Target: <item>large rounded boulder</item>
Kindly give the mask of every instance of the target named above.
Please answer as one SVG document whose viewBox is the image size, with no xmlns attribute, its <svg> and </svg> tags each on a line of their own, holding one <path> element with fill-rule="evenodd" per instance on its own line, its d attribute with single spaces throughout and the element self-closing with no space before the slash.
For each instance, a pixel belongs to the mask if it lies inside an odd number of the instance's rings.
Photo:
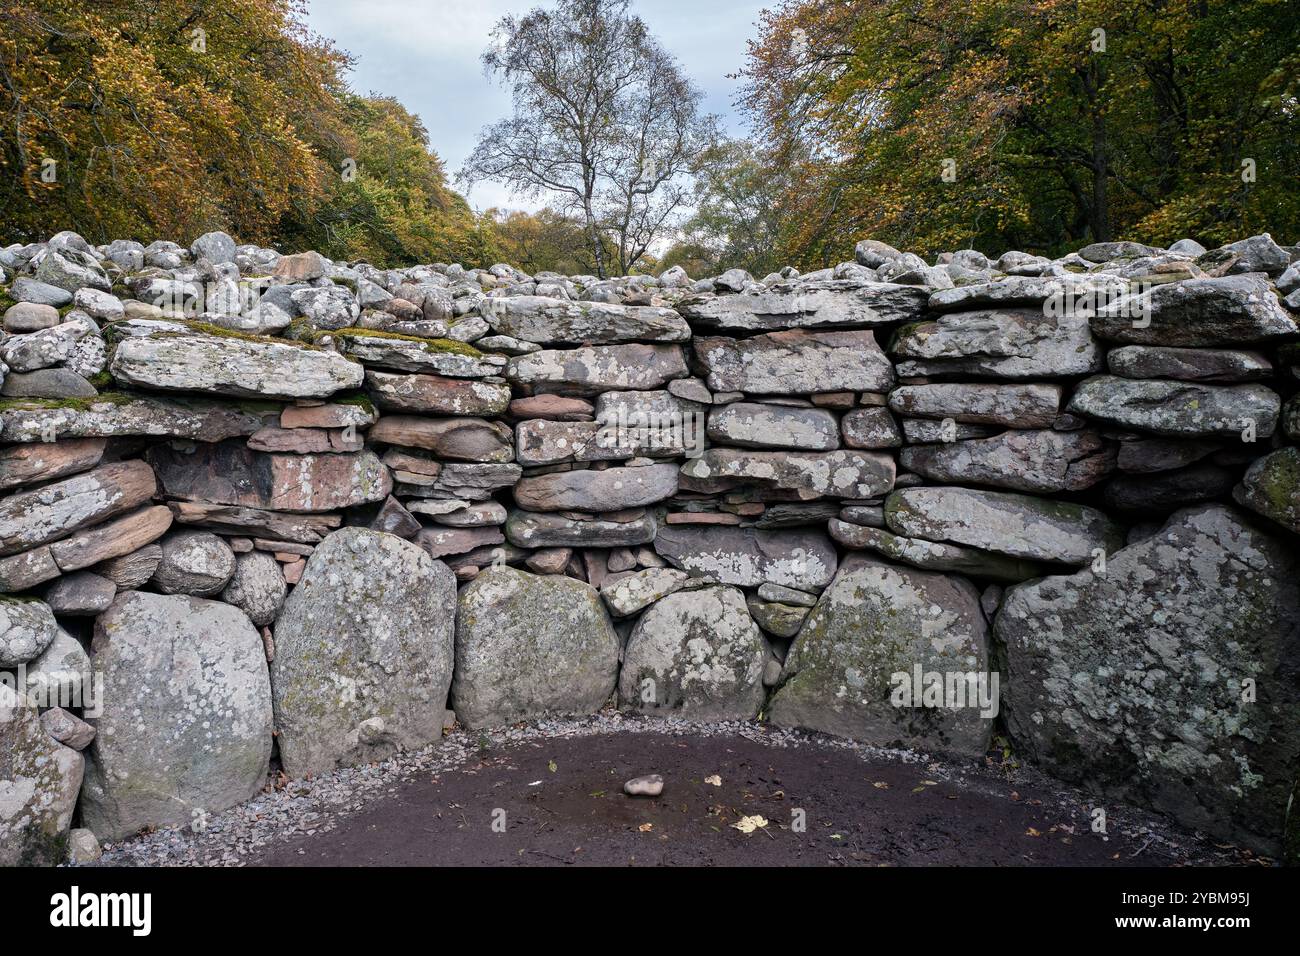
<svg viewBox="0 0 1300 956">
<path fill-rule="evenodd" d="M 989 674 L 988 631 L 975 587 L 963 578 L 893 565 L 855 555 L 846 559 L 804 623 L 792 645 L 768 717 L 778 726 L 807 728 L 883 746 L 899 746 L 972 754 L 986 752 L 998 706 L 996 674 Z"/>
<path fill-rule="evenodd" d="M 1251 526 L 1240 511 L 1220 505 L 1204 505 L 1176 512 L 1156 535 L 1110 555 L 1105 568 L 1028 582 L 1008 590 L 994 628 L 1005 658 L 1005 718 L 1016 751 L 1066 779 L 1084 784 L 1110 798 L 1143 803 L 1203 832 L 1271 852 L 1279 851 L 1300 753 L 1300 563 L 1292 546 Z"/>
<path fill-rule="evenodd" d="M 276 650 L 271 672 L 276 729 L 284 771 L 294 778 L 381 759 L 401 749 L 419 749 L 440 740 L 452 670 L 453 625 L 456 603 L 454 576 L 447 567 L 416 546 L 391 534 L 347 527 L 328 535 L 309 558 L 300 580 L 286 600 L 274 627 Z"/>
<path fill-rule="evenodd" d="M 755 718 L 764 703 L 763 671 L 768 655 L 767 645 L 750 615 L 743 593 L 735 587 L 719 586 L 674 592 L 651 605 L 639 618 L 626 647 L 619 685 L 620 704 L 647 714 L 674 714 L 695 719 L 740 720 Z"/>
<path fill-rule="evenodd" d="M 272 744 L 270 689 L 263 645 L 257 630 L 241 611 L 223 603 L 187 596 L 128 591 L 118 595 L 109 609 L 97 618 L 91 649 L 96 699 L 85 719 L 96 729 L 82 790 L 82 820 L 100 839 L 117 841 L 145 827 L 200 824 L 206 816 L 252 798 L 265 784 Z"/>
<path fill-rule="evenodd" d="M 614 689 L 618 670 L 619 641 L 597 589 L 582 581 L 559 575 L 536 575 L 506 567 L 492 567 L 461 589 L 456 626 L 455 661 L 452 701 L 458 719 L 470 728 L 494 726 L 551 714 L 590 714 L 604 706 Z"/>
</svg>

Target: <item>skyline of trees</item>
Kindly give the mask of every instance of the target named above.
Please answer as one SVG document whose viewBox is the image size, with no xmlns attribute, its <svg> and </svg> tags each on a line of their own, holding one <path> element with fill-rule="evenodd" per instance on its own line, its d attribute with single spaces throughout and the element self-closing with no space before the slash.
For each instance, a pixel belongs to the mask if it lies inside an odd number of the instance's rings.
<svg viewBox="0 0 1300 956">
<path fill-rule="evenodd" d="M 474 209 L 454 187 L 422 121 L 392 97 L 349 89 L 350 56 L 307 28 L 301 0 L 230 0 L 216 8 L 183 0 L 0 0 L 0 220 L 6 241 L 33 241 L 69 227 L 91 238 L 183 239 L 219 227 L 241 239 L 392 265 L 444 260 L 484 266 L 512 258 L 529 270 L 626 273 L 682 264 L 695 275 L 741 266 L 760 276 L 788 263 L 808 270 L 849 258 L 855 240 L 870 237 L 925 254 L 967 246 L 1058 254 L 1097 239 L 1126 238 L 1164 244 L 1185 235 L 1213 245 L 1265 230 L 1287 243 L 1300 237 L 1300 0 L 841 0 L 782 0 L 759 19 L 737 95 L 752 138 L 729 141 L 700 110 L 700 93 L 625 0 L 571 0 L 503 20 L 483 64 L 512 90 L 521 109 L 488 127 L 460 182 L 489 176 L 542 198 L 539 210 Z M 547 175 L 532 177 L 518 160 L 520 143 L 549 163 Z"/>
</svg>

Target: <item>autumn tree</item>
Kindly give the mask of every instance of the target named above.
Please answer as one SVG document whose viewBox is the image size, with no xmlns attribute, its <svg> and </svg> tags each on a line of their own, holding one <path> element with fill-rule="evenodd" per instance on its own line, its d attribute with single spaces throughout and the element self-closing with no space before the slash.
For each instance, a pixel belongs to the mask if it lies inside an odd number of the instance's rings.
<svg viewBox="0 0 1300 956">
<path fill-rule="evenodd" d="M 304 28 L 298 0 L 224 0 L 220 5 L 178 0 L 117 0 L 92 4 L 62 0 L 0 0 L 0 241 L 36 241 L 68 227 L 99 243 L 115 238 L 184 239 L 214 228 L 229 231 L 241 240 L 318 249 L 329 256 L 395 266 L 440 260 L 490 265 L 490 231 L 448 185 L 445 170 L 419 120 L 390 97 L 354 95 L 344 83 L 350 58 Z"/>
<path fill-rule="evenodd" d="M 344 135 L 333 94 L 348 58 L 301 25 L 299 5 L 288 0 L 225 0 L 217 5 L 185 0 L 122 0 L 93 4 L 70 0 L 0 0 L 0 202 L 9 239 L 36 239 L 60 228 L 75 228 L 96 241 L 125 236 L 189 236 L 209 228 L 228 227 L 247 240 L 270 241 L 293 201 L 319 196 L 332 172 L 322 158 L 330 143 Z"/>
<path fill-rule="evenodd" d="M 324 196 L 300 207 L 286 224 L 289 244 L 315 249 L 338 259 L 359 259 L 396 266 L 439 261 L 481 263 L 490 257 L 487 235 L 465 199 L 450 188 L 442 161 L 429 145 L 428 133 L 421 121 L 392 97 L 343 94 L 338 97 L 345 133 L 328 158 L 341 174 L 331 176 Z"/>
<path fill-rule="evenodd" d="M 869 234 L 909 248 L 933 251 L 967 245 L 1059 252 L 1092 240 L 1126 236 L 1164 243 L 1189 234 L 1212 244 L 1265 228 L 1284 235 L 1300 229 L 1300 196 L 1294 188 L 1300 161 L 1291 145 L 1300 129 L 1296 84 L 1300 26 L 1295 0 L 990 0 L 959 4 L 948 0 L 792 0 L 763 18 L 745 70 L 744 106 L 777 162 L 798 186 L 787 193 L 792 247 L 807 265 L 844 258 L 856 238 Z"/>
<path fill-rule="evenodd" d="M 688 169 L 709 136 L 709 120 L 699 115 L 700 94 L 639 18 L 629 13 L 627 0 L 561 0 L 556 10 L 537 8 L 522 17 L 506 16 L 495 26 L 494 41 L 482 57 L 485 72 L 512 90 L 513 115 L 486 127 L 459 175 L 463 182 L 490 180 L 507 184 L 524 195 L 544 195 L 558 203 L 561 211 L 581 218 L 598 275 L 604 276 L 612 265 L 621 273 L 630 272 L 668 229 L 689 200 Z M 607 236 L 615 251 L 614 262 L 608 261 L 602 236 Z"/>
<path fill-rule="evenodd" d="M 494 246 L 499 258 L 530 273 L 552 271 L 566 275 L 595 274 L 596 264 L 588 239 L 586 225 L 581 219 L 550 208 L 544 208 L 536 212 L 488 209 L 483 217 L 489 222 Z M 603 256 L 609 261 L 617 255 L 608 238 L 601 234 Z"/>
<path fill-rule="evenodd" d="M 782 171 L 781 165 L 746 140 L 719 139 L 699 155 L 694 171 L 693 212 L 682 226 L 680 237 L 663 256 L 663 268 L 680 263 L 692 274 L 713 274 L 738 266 L 760 276 L 780 269 L 784 264 L 786 221 L 782 204 L 791 184 Z"/>
</svg>

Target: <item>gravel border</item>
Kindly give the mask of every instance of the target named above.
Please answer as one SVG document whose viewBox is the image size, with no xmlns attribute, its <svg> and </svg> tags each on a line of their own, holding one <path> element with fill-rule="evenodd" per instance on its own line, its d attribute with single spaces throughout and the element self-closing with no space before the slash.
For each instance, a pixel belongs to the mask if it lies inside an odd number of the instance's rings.
<svg viewBox="0 0 1300 956">
<path fill-rule="evenodd" d="M 1093 800 L 1030 767 L 996 768 L 977 761 L 963 762 L 933 758 L 924 752 L 880 748 L 841 738 L 777 728 L 755 722 L 697 723 L 676 719 L 629 716 L 609 710 L 591 716 L 540 720 L 492 730 L 472 731 L 457 727 L 438 744 L 361 767 L 341 769 L 309 779 L 289 781 L 276 790 L 273 778 L 259 797 L 208 817 L 202 830 L 183 827 L 164 828 L 104 846 L 103 856 L 90 866 L 245 866 L 251 854 L 298 837 L 331 831 L 339 822 L 373 801 L 395 793 L 403 783 L 419 775 L 447 773 L 470 766 L 486 750 L 495 751 L 557 739 L 642 733 L 700 737 L 737 736 L 772 747 L 848 751 L 866 762 L 888 761 L 925 765 L 927 773 L 973 790 L 1005 796 L 1017 786 L 1031 787 L 1051 796 L 1059 813 L 1082 831 L 1088 830 Z M 1107 804 L 1109 831 L 1144 841 L 1138 854 L 1153 847 L 1152 864 L 1181 857 L 1200 865 L 1258 864 L 1271 862 L 1180 830 L 1156 814 L 1130 807 Z"/>
</svg>

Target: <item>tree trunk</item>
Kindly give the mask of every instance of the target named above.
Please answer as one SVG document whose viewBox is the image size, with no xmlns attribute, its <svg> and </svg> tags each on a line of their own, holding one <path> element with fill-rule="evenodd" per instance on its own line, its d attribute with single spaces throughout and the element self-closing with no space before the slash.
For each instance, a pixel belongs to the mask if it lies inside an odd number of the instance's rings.
<svg viewBox="0 0 1300 956">
<path fill-rule="evenodd" d="M 1089 216 L 1094 241 L 1102 242 L 1111 241 L 1109 214 L 1108 180 L 1109 176 L 1107 131 L 1100 94 L 1100 89 L 1103 83 L 1100 67 L 1090 64 L 1083 72 L 1082 81 L 1084 90 L 1088 100 L 1091 120 L 1091 160 L 1092 186 Z"/>
</svg>

